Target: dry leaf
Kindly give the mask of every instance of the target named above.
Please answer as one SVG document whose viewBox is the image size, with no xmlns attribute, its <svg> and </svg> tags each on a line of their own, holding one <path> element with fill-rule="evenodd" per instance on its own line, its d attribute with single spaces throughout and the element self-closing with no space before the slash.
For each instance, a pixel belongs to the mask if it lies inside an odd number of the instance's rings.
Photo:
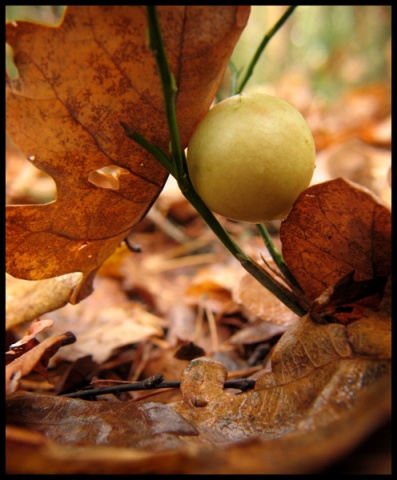
<svg viewBox="0 0 397 480">
<path fill-rule="evenodd" d="M 167 174 L 157 161 L 142 148 L 126 137 L 120 121 L 135 129 L 164 151 L 168 151 L 169 138 L 162 91 L 153 55 L 147 44 L 145 7 L 136 6 L 68 6 L 61 25 L 53 27 L 27 22 L 9 23 L 6 27 L 6 41 L 13 48 L 15 64 L 20 76 L 16 79 L 7 78 L 7 132 L 23 153 L 39 168 L 52 176 L 57 186 L 57 201 L 42 205 L 8 206 L 6 220 L 7 240 L 6 244 L 7 270 L 14 277 L 36 280 L 78 271 L 83 272 L 83 279 L 70 301 L 77 302 L 92 292 L 92 280 L 97 269 L 127 235 L 133 225 L 141 220 L 163 187 Z M 249 15 L 249 6 L 160 6 L 159 16 L 170 66 L 178 85 L 177 110 L 182 147 L 186 146 L 191 133 L 212 102 L 231 54 Z M 97 178 L 108 180 L 111 184 L 103 185 Z"/>
<path fill-rule="evenodd" d="M 343 312 L 344 310 L 348 312 L 353 306 L 346 308 L 346 304 L 354 304 L 360 300 L 371 296 L 377 294 L 382 298 L 387 282 L 387 277 L 379 277 L 372 279 L 356 282 L 353 277 L 355 272 L 351 271 L 334 284 L 329 286 L 312 304 L 310 308 L 311 313 L 331 314 L 339 311 Z"/>
<path fill-rule="evenodd" d="M 258 343 L 266 342 L 272 339 L 280 336 L 285 332 L 288 327 L 284 325 L 284 326 L 269 322 L 263 321 L 262 322 L 243 328 L 239 331 L 231 336 L 228 341 L 231 345 L 246 345 Z"/>
<path fill-rule="evenodd" d="M 346 275 L 354 271 L 354 281 L 361 281 L 390 276 L 391 272 L 391 216 L 389 208 L 366 189 L 341 178 L 312 186 L 299 196 L 288 216 L 282 223 L 280 229 L 280 237 L 282 244 L 282 251 L 286 264 L 308 297 L 313 300 L 321 295 L 325 289 L 334 284 Z M 371 297 L 374 307 L 379 302 L 379 298 Z"/>
<path fill-rule="evenodd" d="M 62 444 L 83 445 L 94 445 L 131 446 L 135 448 L 146 448 L 148 441 L 155 439 L 154 443 L 159 444 L 157 450 L 169 449 L 167 442 L 167 436 L 183 436 L 198 435 L 195 427 L 185 420 L 169 406 L 153 402 L 141 404 L 134 402 L 89 402 L 45 395 L 34 395 L 16 394 L 11 402 L 8 412 L 10 423 L 16 425 L 25 423 L 18 420 L 18 411 L 30 404 L 36 413 L 30 412 L 30 419 L 36 426 L 24 424 L 44 433 L 47 437 Z M 63 410 L 62 419 L 59 415 L 60 408 Z M 182 444 L 176 438 L 175 442 Z"/>
<path fill-rule="evenodd" d="M 290 327 L 275 346 L 272 355 L 272 371 L 263 375 L 258 379 L 254 390 L 237 396 L 223 391 L 223 386 L 227 372 L 222 365 L 209 360 L 197 359 L 191 362 L 183 374 L 181 389 L 185 403 L 174 406 L 178 412 L 193 422 L 207 441 L 222 443 L 234 442 L 257 435 L 268 439 L 309 426 L 314 429 L 329 422 L 334 421 L 348 408 L 352 407 L 357 396 L 365 395 L 366 386 L 377 382 L 379 378 L 390 375 L 391 342 L 390 319 L 371 314 L 347 327 L 338 324 L 316 325 L 307 317 Z"/>
<path fill-rule="evenodd" d="M 35 346 L 39 343 L 35 336 L 39 333 L 46 329 L 51 327 L 54 322 L 50 319 L 36 319 L 30 326 L 28 330 L 22 338 L 17 342 L 9 346 L 9 349 L 6 353 L 6 365 L 12 361 L 25 353 Z"/>
</svg>

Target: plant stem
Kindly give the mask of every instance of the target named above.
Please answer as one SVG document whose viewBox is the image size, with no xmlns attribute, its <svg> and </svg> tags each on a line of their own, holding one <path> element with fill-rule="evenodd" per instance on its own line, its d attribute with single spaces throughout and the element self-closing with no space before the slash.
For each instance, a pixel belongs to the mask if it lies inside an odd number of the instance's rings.
<svg viewBox="0 0 397 480">
<path fill-rule="evenodd" d="M 257 62 L 263 51 L 271 39 L 297 7 L 298 6 L 290 6 L 278 21 L 266 34 L 254 55 L 248 67 L 245 75 L 238 88 L 235 93 L 237 94 L 241 93 L 241 92 L 250 78 L 253 72 Z"/>
<path fill-rule="evenodd" d="M 303 315 L 307 312 L 296 304 L 288 294 L 241 249 L 219 222 L 212 212 L 201 199 L 193 187 L 188 174 L 184 153 L 181 148 L 176 112 L 175 101 L 177 89 L 167 60 L 155 6 L 147 6 L 150 46 L 155 56 L 159 70 L 166 107 L 166 112 L 171 141 L 171 160 L 159 149 L 136 132 L 131 132 L 124 126 L 127 135 L 147 150 L 176 178 L 179 188 L 188 201 L 193 205 L 206 223 L 228 250 L 240 263 L 244 269 L 248 272 L 297 315 Z M 169 169 L 171 161 L 175 162 Z"/>
<path fill-rule="evenodd" d="M 239 73 L 235 65 L 232 61 L 233 60 L 229 60 L 228 66 L 231 71 L 231 77 L 230 94 L 228 95 L 232 96 L 234 95 L 237 89 L 237 81 Z"/>
<path fill-rule="evenodd" d="M 175 162 L 176 173 L 179 178 L 183 175 L 184 167 L 180 138 L 176 113 L 175 102 L 177 91 L 177 86 L 173 75 L 169 67 L 167 56 L 165 50 L 158 19 L 156 6 L 152 5 L 146 7 L 148 20 L 149 40 L 149 45 L 155 57 L 160 75 L 169 129 L 171 139 L 170 152 Z"/>
<path fill-rule="evenodd" d="M 161 164 L 172 176 L 176 177 L 177 173 L 175 169 L 174 164 L 166 154 L 159 148 L 151 143 L 144 137 L 140 133 L 136 131 L 131 130 L 129 126 L 124 122 L 121 121 L 119 122 L 124 129 L 127 136 L 143 147 L 157 159 Z"/>
</svg>

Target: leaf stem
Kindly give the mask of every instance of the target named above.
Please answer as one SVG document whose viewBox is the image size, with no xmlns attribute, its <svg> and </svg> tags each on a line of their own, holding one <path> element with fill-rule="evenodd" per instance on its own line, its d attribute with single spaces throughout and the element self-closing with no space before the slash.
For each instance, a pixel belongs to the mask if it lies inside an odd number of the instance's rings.
<svg viewBox="0 0 397 480">
<path fill-rule="evenodd" d="M 126 135 L 144 148 L 156 158 L 162 166 L 168 170 L 170 174 L 176 177 L 177 175 L 174 164 L 166 154 L 159 148 L 150 142 L 143 136 L 138 132 L 131 129 L 127 124 L 122 121 L 119 122 L 124 129 Z"/>
<path fill-rule="evenodd" d="M 263 51 L 271 39 L 282 26 L 297 7 L 298 6 L 290 6 L 271 29 L 267 32 L 257 50 L 254 55 L 240 84 L 235 93 L 237 94 L 241 93 L 241 92 L 250 78 L 253 72 L 257 62 Z"/>
</svg>

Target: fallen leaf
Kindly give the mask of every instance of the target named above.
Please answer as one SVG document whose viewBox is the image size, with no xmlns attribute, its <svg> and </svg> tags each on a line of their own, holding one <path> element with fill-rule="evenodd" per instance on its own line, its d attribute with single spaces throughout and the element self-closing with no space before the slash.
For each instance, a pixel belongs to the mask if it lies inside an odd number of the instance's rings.
<svg viewBox="0 0 397 480">
<path fill-rule="evenodd" d="M 7 443 L 10 453 L 6 462 L 6 472 L 16 472 L 30 474 L 38 472 L 70 474 L 83 473 L 111 474 L 156 472 L 161 473 L 172 472 L 188 459 L 185 455 L 174 451 L 152 455 L 154 453 L 128 448 L 102 446 L 82 447 L 59 445 L 46 439 L 44 435 L 16 427 L 6 427 Z M 19 455 L 24 455 L 22 461 Z"/>
<path fill-rule="evenodd" d="M 391 150 L 372 146 L 357 139 L 357 137 L 340 144 L 334 145 L 320 152 L 317 157 L 316 164 L 315 178 L 318 178 L 317 172 L 317 166 L 323 175 L 325 180 L 342 177 L 366 187 L 378 196 L 390 206 L 391 204 L 391 186 L 388 182 L 388 173 L 391 168 Z M 319 183 L 319 180 L 312 183 Z"/>
<path fill-rule="evenodd" d="M 162 90 L 154 58 L 147 44 L 145 7 L 137 6 L 69 6 L 60 25 L 55 27 L 26 22 L 7 23 L 5 40 L 12 47 L 19 76 L 15 79 L 7 78 L 7 132 L 19 148 L 34 165 L 52 176 L 57 186 L 57 201 L 41 205 L 8 206 L 6 216 L 6 261 L 8 273 L 19 278 L 36 280 L 82 271 L 83 279 L 70 298 L 74 304 L 91 293 L 94 273 L 146 213 L 162 189 L 167 176 L 165 169 L 141 147 L 126 137 L 120 121 L 138 131 L 159 148 L 168 151 L 169 137 Z M 159 6 L 158 11 L 169 63 L 178 87 L 176 106 L 182 147 L 186 146 L 191 133 L 212 102 L 233 49 L 247 21 L 250 10 L 248 6 Z M 97 176 L 105 178 L 113 177 L 105 189 Z"/>
<path fill-rule="evenodd" d="M 382 297 L 386 286 L 387 277 L 379 277 L 372 279 L 356 282 L 353 277 L 355 272 L 351 271 L 339 280 L 333 285 L 330 286 L 311 304 L 310 311 L 315 313 L 319 311 L 322 315 L 342 311 L 346 308 L 346 304 L 352 304 L 362 299 L 378 294 Z"/>
<path fill-rule="evenodd" d="M 320 296 L 326 289 L 337 282 L 343 277 L 354 270 L 354 281 L 363 281 L 381 277 L 388 277 L 391 273 L 391 216 L 389 208 L 368 190 L 342 178 L 338 178 L 309 188 L 299 196 L 288 216 L 281 224 L 280 233 L 283 256 L 288 267 L 307 296 L 313 300 Z M 379 303 L 379 297 L 371 297 L 373 307 Z"/>
<path fill-rule="evenodd" d="M 74 361 L 85 355 L 92 355 L 93 360 L 99 363 L 104 361 L 112 354 L 113 350 L 125 345 L 137 343 L 152 337 L 163 337 L 165 324 L 163 319 L 156 315 L 147 311 L 142 304 L 129 300 L 119 281 L 98 275 L 95 280 L 95 290 L 90 296 L 76 305 L 69 304 L 58 310 L 51 312 L 51 317 L 56 322 L 52 330 L 52 334 L 60 334 L 65 331 L 73 331 L 79 341 L 57 354 L 55 358 L 65 360 Z"/>
<path fill-rule="evenodd" d="M 174 355 L 176 359 L 183 360 L 191 360 L 195 358 L 200 357 L 205 355 L 205 351 L 200 347 L 196 345 L 192 342 L 188 342 L 181 342 L 181 345 L 177 346 L 179 347 L 177 351 L 176 351 Z"/>
<path fill-rule="evenodd" d="M 84 387 L 91 382 L 92 378 L 98 373 L 98 364 L 93 360 L 91 354 L 84 357 L 81 357 L 67 366 L 60 379 L 56 382 L 54 390 L 56 394 L 66 393 Z"/>
<path fill-rule="evenodd" d="M 237 345 L 241 344 L 243 345 L 259 343 L 268 341 L 276 337 L 280 336 L 285 332 L 288 327 L 269 322 L 263 321 L 262 322 L 246 327 L 231 336 L 228 342 L 232 344 Z"/>
<path fill-rule="evenodd" d="M 197 281 L 186 289 L 186 295 L 188 299 L 188 303 L 192 305 L 200 303 L 205 298 L 206 305 L 211 307 L 214 312 L 219 312 L 225 304 L 229 303 L 231 299 L 231 291 L 222 285 L 212 280 L 204 280 L 200 282 Z"/>
<path fill-rule="evenodd" d="M 178 440 L 178 436 L 186 436 L 197 435 L 197 429 L 169 406 L 153 402 L 140 404 L 135 402 L 88 402 L 80 400 L 44 395 L 31 395 L 15 393 L 10 402 L 8 413 L 10 424 L 17 426 L 25 425 L 43 433 L 49 438 L 64 445 L 99 445 L 128 446 L 144 449 L 148 446 L 148 442 L 154 441 L 150 447 L 156 450 L 168 450 L 174 445 L 182 446 L 183 441 Z M 28 417 L 18 418 L 20 410 L 26 408 L 30 410 L 29 415 L 32 425 L 25 423 Z M 63 410 L 62 420 L 59 415 L 60 409 Z"/>
<path fill-rule="evenodd" d="M 254 391 L 244 393 L 244 396 L 231 394 L 224 391 L 223 386 L 227 373 L 224 366 L 208 359 L 197 359 L 190 362 L 181 379 L 181 389 L 184 403 L 175 405 L 176 410 L 194 424 L 207 441 L 224 444 L 237 441 L 257 435 L 266 438 L 278 437 L 311 425 L 313 429 L 337 419 L 346 409 L 353 407 L 356 397 L 365 393 L 365 385 L 376 384 L 379 378 L 390 374 L 391 342 L 390 319 L 371 314 L 362 321 L 358 321 L 347 327 L 335 324 L 317 326 L 307 317 L 289 328 L 275 346 L 272 355 L 272 371 L 264 374 L 257 380 Z M 371 340 L 371 331 L 376 333 Z"/>
</svg>

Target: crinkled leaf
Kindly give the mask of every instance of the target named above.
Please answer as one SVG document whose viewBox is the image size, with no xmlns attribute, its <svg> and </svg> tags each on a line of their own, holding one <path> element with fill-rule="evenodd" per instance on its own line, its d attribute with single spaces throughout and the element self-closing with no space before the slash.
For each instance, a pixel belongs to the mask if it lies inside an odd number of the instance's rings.
<svg viewBox="0 0 397 480">
<path fill-rule="evenodd" d="M 6 353 L 6 365 L 28 351 L 40 342 L 36 339 L 36 335 L 46 329 L 51 327 L 54 322 L 50 319 L 36 319 L 29 327 L 28 331 L 25 334 L 19 341 L 9 346 L 9 349 Z"/>
<path fill-rule="evenodd" d="M 389 208 L 371 193 L 362 187 L 339 177 L 338 179 L 312 186 L 300 195 L 287 218 L 282 223 L 280 229 L 283 256 L 289 268 L 308 297 L 313 300 L 320 296 L 327 288 L 336 284 L 341 278 L 354 271 L 354 281 L 362 281 L 389 276 L 391 272 L 391 216 Z M 372 296 L 370 305 L 375 306 L 379 303 L 379 296 Z"/>
<path fill-rule="evenodd" d="M 88 402 L 45 395 L 36 395 L 28 396 L 16 394 L 8 412 L 9 417 L 14 425 L 28 421 L 28 415 L 23 422 L 18 422 L 18 413 L 22 407 L 30 409 L 30 421 L 36 424 L 35 430 L 44 432 L 50 438 L 62 444 L 85 445 L 104 444 L 116 446 L 132 446 L 136 448 L 145 448 L 156 435 L 155 443 L 159 445 L 163 442 L 167 449 L 167 438 L 170 434 L 176 437 L 185 436 L 197 435 L 196 428 L 168 406 L 153 402 L 141 404 L 133 402 L 112 403 L 104 402 Z M 62 409 L 62 417 L 59 415 Z"/>
</svg>

